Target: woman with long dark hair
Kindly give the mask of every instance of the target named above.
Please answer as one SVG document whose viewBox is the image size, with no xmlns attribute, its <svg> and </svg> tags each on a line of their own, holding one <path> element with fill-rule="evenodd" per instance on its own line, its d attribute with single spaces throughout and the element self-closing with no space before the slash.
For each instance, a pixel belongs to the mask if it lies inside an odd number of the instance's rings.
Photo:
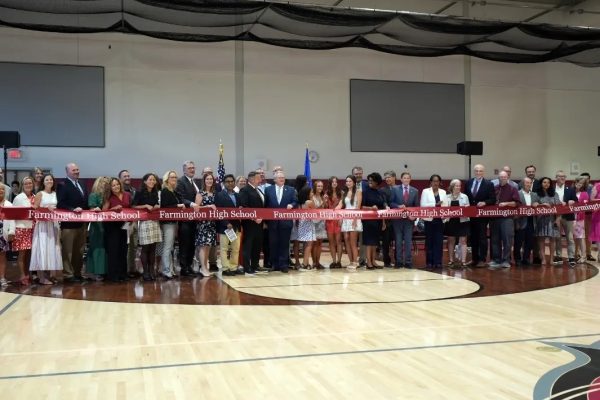
<svg viewBox="0 0 600 400">
<path fill-rule="evenodd" d="M 155 273 L 154 269 L 155 261 L 155 256 L 157 243 L 162 242 L 162 233 L 158 221 L 146 220 L 148 221 L 140 221 L 138 231 L 138 243 L 141 247 L 141 260 L 143 268 L 143 277 L 144 281 L 150 281 L 155 280 Z M 152 173 L 146 173 L 142 179 L 143 181 L 140 189 L 136 194 L 133 204 L 135 209 L 143 209 L 149 211 L 157 210 L 160 206 L 158 193 L 158 176 Z"/>
<path fill-rule="evenodd" d="M 330 252 L 332 259 L 332 263 L 330 264 L 330 268 L 341 268 L 341 260 L 343 249 L 341 238 L 341 220 L 326 220 L 326 228 Z M 330 209 L 335 209 L 342 197 L 342 191 L 339 186 L 337 177 L 333 176 L 329 178 L 327 191 L 324 197 L 326 203 L 326 207 Z"/>
<path fill-rule="evenodd" d="M 358 251 L 358 246 L 357 242 L 358 238 L 358 233 L 363 231 L 362 222 L 360 219 L 342 219 L 341 231 L 343 234 L 350 263 L 346 268 L 352 271 L 357 269 Z M 358 191 L 357 188 L 356 178 L 352 175 L 348 175 L 345 181 L 346 185 L 341 199 L 336 209 L 347 209 L 349 210 L 360 209 L 362 204 L 362 191 Z"/>
<path fill-rule="evenodd" d="M 559 222 L 560 217 L 554 214 L 542 215 L 536 217 L 535 232 L 538 241 L 539 251 L 539 256 L 542 261 L 541 265 L 550 265 L 555 251 L 555 243 L 554 238 L 560 237 Z M 550 178 L 542 177 L 537 192 L 539 199 L 539 203 L 531 205 L 536 206 L 551 207 L 561 203 L 558 195 L 555 191 Z M 550 262 L 546 262 L 545 251 L 545 245 L 546 239 L 550 239 Z"/>
<path fill-rule="evenodd" d="M 198 258 L 200 262 L 200 274 L 204 277 L 211 277 L 209 266 L 209 256 L 210 248 L 216 244 L 216 222 L 213 220 L 203 220 L 198 222 L 195 244 L 198 250 Z M 197 194 L 195 203 L 200 205 L 203 208 L 210 208 L 215 209 L 215 196 L 216 190 L 214 178 L 212 174 L 206 174 L 203 178 L 202 186 L 203 190 Z"/>
<path fill-rule="evenodd" d="M 104 238 L 107 257 L 107 279 L 114 282 L 119 281 L 125 281 L 128 279 L 127 272 L 127 256 L 128 246 L 127 242 L 128 234 L 128 230 L 123 229 L 125 223 L 120 221 L 118 222 L 105 222 L 105 238 Z M 130 193 L 123 190 L 122 182 L 117 178 L 110 178 L 109 185 L 110 194 L 103 204 L 103 211 L 111 211 L 120 212 L 125 208 L 129 208 L 131 204 L 131 200 Z"/>
</svg>

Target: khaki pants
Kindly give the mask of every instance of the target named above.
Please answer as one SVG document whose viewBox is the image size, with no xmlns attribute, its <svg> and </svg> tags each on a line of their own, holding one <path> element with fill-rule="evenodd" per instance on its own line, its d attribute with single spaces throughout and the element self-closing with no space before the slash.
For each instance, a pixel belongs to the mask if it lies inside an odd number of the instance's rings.
<svg viewBox="0 0 600 400">
<path fill-rule="evenodd" d="M 240 232 L 235 233 L 239 236 L 235 241 L 231 242 L 225 234 L 220 234 L 220 254 L 222 269 L 222 271 L 236 271 L 237 269 L 239 256 L 240 242 Z M 231 252 L 229 258 L 227 255 L 230 248 Z"/>
<path fill-rule="evenodd" d="M 64 278 L 79 277 L 82 275 L 83 259 L 83 254 L 86 241 L 86 235 L 87 231 L 86 226 L 83 226 L 79 228 L 61 229 L 61 239 L 63 268 Z"/>
</svg>

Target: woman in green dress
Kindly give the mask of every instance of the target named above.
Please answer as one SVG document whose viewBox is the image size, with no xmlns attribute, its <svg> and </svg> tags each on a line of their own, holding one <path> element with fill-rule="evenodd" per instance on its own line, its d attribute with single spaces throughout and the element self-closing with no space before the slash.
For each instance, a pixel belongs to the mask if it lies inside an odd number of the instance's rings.
<svg viewBox="0 0 600 400">
<path fill-rule="evenodd" d="M 92 274 L 96 280 L 102 280 L 106 272 L 106 253 L 104 245 L 104 230 L 102 222 L 90 222 L 88 235 L 89 241 L 86 263 L 86 270 L 88 274 Z M 104 202 L 107 198 L 109 193 L 109 178 L 103 176 L 96 179 L 92 188 L 92 192 L 88 198 L 88 206 L 91 211 L 101 211 Z"/>
</svg>

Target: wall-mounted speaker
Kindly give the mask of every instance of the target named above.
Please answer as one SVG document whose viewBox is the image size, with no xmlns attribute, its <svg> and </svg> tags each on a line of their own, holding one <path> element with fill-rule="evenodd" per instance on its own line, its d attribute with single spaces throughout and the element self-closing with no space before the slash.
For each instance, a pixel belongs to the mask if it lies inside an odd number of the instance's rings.
<svg viewBox="0 0 600 400">
<path fill-rule="evenodd" d="M 15 131 L 0 131 L 0 147 L 11 148 L 19 148 L 20 146 L 20 136 L 19 132 Z"/>
<path fill-rule="evenodd" d="M 466 155 L 483 155 L 483 141 L 464 141 L 457 144 L 457 154 Z"/>
</svg>

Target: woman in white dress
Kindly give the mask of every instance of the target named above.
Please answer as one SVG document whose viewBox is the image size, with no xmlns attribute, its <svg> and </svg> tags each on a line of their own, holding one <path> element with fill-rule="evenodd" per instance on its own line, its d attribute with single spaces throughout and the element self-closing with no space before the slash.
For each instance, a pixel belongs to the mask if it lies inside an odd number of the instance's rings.
<svg viewBox="0 0 600 400">
<path fill-rule="evenodd" d="M 357 267 L 358 251 L 358 247 L 357 243 L 358 239 L 358 232 L 362 232 L 362 221 L 359 219 L 344 219 L 342 222 L 341 230 L 343 234 L 350 263 L 347 268 L 354 271 Z M 346 186 L 342 197 L 336 209 L 359 210 L 361 209 L 362 199 L 362 191 L 357 191 L 356 178 L 352 175 L 348 175 L 346 178 Z"/>
<path fill-rule="evenodd" d="M 14 239 L 15 231 L 15 223 L 11 220 L 0 220 L 0 287 L 6 287 L 10 283 L 5 279 L 6 261 L 6 252 L 10 250 L 10 242 Z M 7 193 L 4 185 L 0 185 L 0 207 L 10 207 L 13 205 L 6 198 Z"/>
<path fill-rule="evenodd" d="M 59 271 L 63 269 L 59 233 L 58 223 L 53 221 L 36 221 L 33 234 L 31 259 L 30 266 L 30 271 L 38 271 L 39 284 L 48 285 L 54 284 L 54 271 Z M 46 208 L 52 211 L 57 207 L 56 187 L 54 177 L 50 174 L 45 174 L 43 178 L 43 189 L 35 195 L 34 208 Z"/>
</svg>

